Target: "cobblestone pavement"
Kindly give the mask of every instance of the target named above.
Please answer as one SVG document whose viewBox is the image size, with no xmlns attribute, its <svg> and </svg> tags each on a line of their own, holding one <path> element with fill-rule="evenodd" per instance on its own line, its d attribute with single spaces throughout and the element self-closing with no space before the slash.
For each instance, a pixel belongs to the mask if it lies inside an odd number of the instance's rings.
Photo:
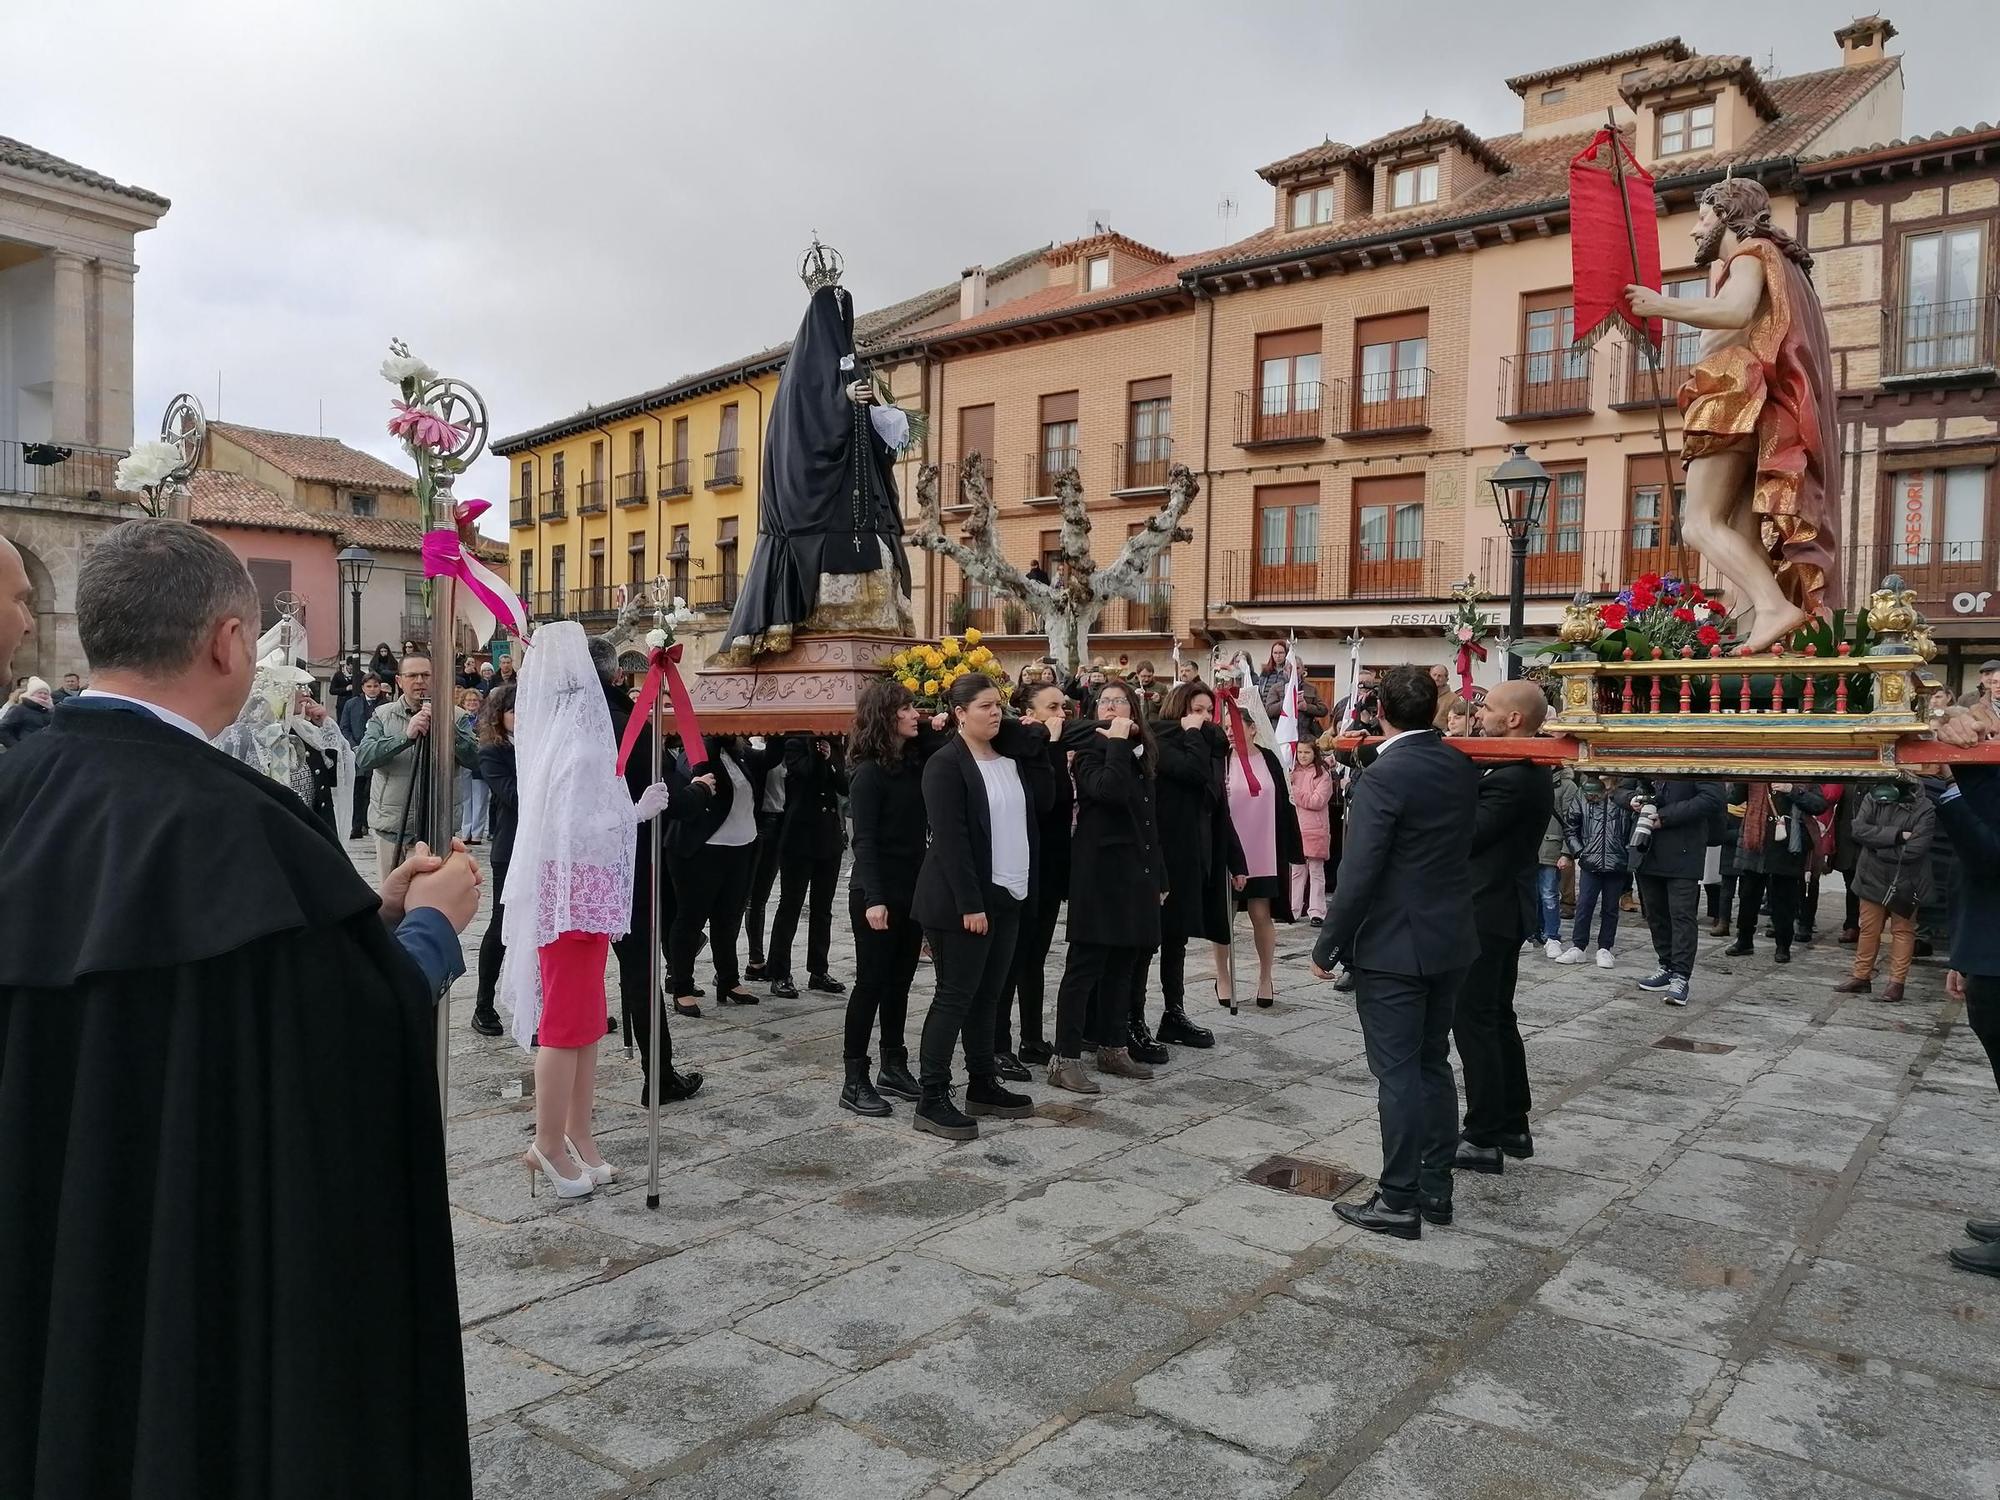
<svg viewBox="0 0 2000 1500">
<path fill-rule="evenodd" d="M 1643 928 L 1630 918 L 1611 973 L 1524 956 L 1520 1005 L 1537 1099 L 1535 1160 L 1457 1183 L 1457 1225 L 1407 1244 L 1350 1232 L 1323 1201 L 1250 1184 L 1244 1171 L 1279 1152 L 1372 1174 L 1379 1166 L 1373 1096 L 1351 1003 L 1306 973 L 1309 927 L 1284 928 L 1275 1010 L 1199 1009 L 1219 1044 L 1089 1100 L 1030 1085 L 1039 1113 L 956 1146 L 912 1131 L 907 1106 L 877 1123 L 838 1110 L 841 1004 L 818 996 L 673 1022 L 679 1060 L 708 1074 L 701 1096 L 663 1111 L 663 1203 L 646 1210 L 638 1066 L 608 1039 L 599 1083 L 600 1143 L 624 1179 L 581 1205 L 531 1198 L 518 1159 L 530 1134 L 529 1065 L 512 1043 L 470 1033 L 471 978 L 455 992 L 449 1157 L 475 1477 L 481 1496 L 868 1497 L 1550 1497 L 1993 1498 L 2000 1485 L 2000 1283 L 1952 1270 L 1944 1258 L 1968 1213 L 2000 1211 L 2000 1108 L 1990 1070 L 1934 966 L 1921 963 L 1902 1007 L 1831 994 L 1851 952 L 1824 940 L 1784 970 L 1704 937 L 1693 1006 L 1677 1013 L 1641 992 Z M 853 976 L 842 922 L 833 968 Z"/>
</svg>

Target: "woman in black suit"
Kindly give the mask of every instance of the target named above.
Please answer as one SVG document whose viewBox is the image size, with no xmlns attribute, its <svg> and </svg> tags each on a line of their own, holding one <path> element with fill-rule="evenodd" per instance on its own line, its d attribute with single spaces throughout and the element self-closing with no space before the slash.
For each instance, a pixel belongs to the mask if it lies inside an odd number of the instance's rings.
<svg viewBox="0 0 2000 1500">
<path fill-rule="evenodd" d="M 715 779 L 712 798 L 697 816 L 670 824 L 665 847 L 676 903 L 667 951 L 675 1012 L 697 1018 L 701 1013 L 694 991 L 693 972 L 703 928 L 707 927 L 720 1004 L 756 1005 L 759 998 L 741 986 L 736 950 L 737 937 L 748 897 L 756 850 L 756 795 L 744 748 L 731 736 L 707 739 L 708 761 L 690 767 L 686 749 L 676 755 L 678 778 L 683 781 L 707 772 Z"/>
<path fill-rule="evenodd" d="M 1047 1064 L 1055 1056 L 1044 1035 L 1045 965 L 1070 883 L 1071 832 L 1075 798 L 1069 771 L 1069 753 L 1059 741 L 1069 698 L 1038 670 L 1014 695 L 1014 704 L 1025 722 L 1042 724 L 1050 737 L 1042 766 L 1035 775 L 1039 862 L 1036 874 L 1034 908 L 1024 913 L 1008 984 L 996 1017 L 996 1070 L 1001 1078 L 1025 1082 L 1031 1076 L 1025 1064 Z M 1017 1053 L 1012 1043 L 1011 1014 L 1018 999 L 1021 1042 Z"/>
<path fill-rule="evenodd" d="M 1057 1000 L 1056 1056 L 1047 1075 L 1052 1086 L 1090 1095 L 1101 1091 L 1080 1066 L 1083 1045 L 1095 1041 L 1099 1070 L 1118 1076 L 1150 1080 L 1152 1069 L 1129 1055 L 1128 1016 L 1134 973 L 1145 956 L 1160 944 L 1160 909 L 1166 879 L 1155 822 L 1153 779 L 1158 756 L 1133 688 L 1113 678 L 1098 691 L 1096 719 L 1075 723 L 1064 734 L 1064 744 L 1075 753 L 1073 771 L 1077 792 L 1077 818 L 1072 842 L 1067 961 Z"/>
<path fill-rule="evenodd" d="M 1230 878 L 1245 874 L 1243 858 L 1227 808 L 1225 784 L 1228 741 L 1213 720 L 1214 694 L 1206 685 L 1196 680 L 1178 683 L 1167 698 L 1162 719 L 1153 726 L 1159 757 L 1156 786 L 1157 819 L 1168 884 L 1168 898 L 1161 911 L 1160 975 L 1165 1008 L 1157 1040 L 1164 1044 L 1206 1048 L 1214 1046 L 1213 1033 L 1191 1022 L 1185 1010 L 1185 960 L 1190 940 L 1226 944 L 1230 934 Z M 1137 986 L 1142 994 L 1146 971 L 1142 964 Z"/>
<path fill-rule="evenodd" d="M 940 742 L 929 735 L 913 696 L 899 683 L 887 679 L 869 682 L 861 691 L 850 740 L 854 765 L 848 779 L 855 859 L 849 894 L 857 971 L 847 1004 L 844 1048 L 845 1078 L 839 1105 L 858 1114 L 880 1117 L 893 1113 L 883 1093 L 915 1102 L 923 1096 L 908 1067 L 905 1032 L 909 995 L 924 934 L 912 916 L 917 876 L 927 848 L 927 825 L 921 777 L 924 759 Z M 880 1020 L 881 1069 L 872 1086 L 869 1081 L 868 1035 Z"/>
<path fill-rule="evenodd" d="M 477 994 L 471 1027 L 482 1035 L 499 1036 L 505 1032 L 494 1004 L 505 947 L 503 938 L 504 900 L 507 873 L 513 850 L 518 819 L 518 797 L 514 732 L 515 685 L 509 682 L 494 689 L 485 699 L 477 724 L 479 773 L 488 786 L 491 802 L 492 907 L 489 922 L 478 952 Z"/>
<path fill-rule="evenodd" d="M 1031 780 L 1022 763 L 1041 761 L 1047 739 L 1042 726 L 1015 726 L 1003 749 L 1003 712 L 998 686 L 980 674 L 967 674 L 953 683 L 947 699 L 958 732 L 925 766 L 921 785 L 932 840 L 918 878 L 913 913 L 931 943 L 937 986 L 921 1039 L 921 1101 L 914 1115 L 916 1128 L 949 1139 L 973 1139 L 979 1131 L 970 1114 L 1022 1118 L 1033 1111 L 1030 1097 L 1003 1089 L 996 1076 L 993 1050 L 994 1018 L 1010 967 L 1023 911 L 1031 907 L 1038 835 Z M 965 1113 L 959 1112 L 950 1094 L 953 1043 L 962 1036 L 969 1079 Z"/>
</svg>

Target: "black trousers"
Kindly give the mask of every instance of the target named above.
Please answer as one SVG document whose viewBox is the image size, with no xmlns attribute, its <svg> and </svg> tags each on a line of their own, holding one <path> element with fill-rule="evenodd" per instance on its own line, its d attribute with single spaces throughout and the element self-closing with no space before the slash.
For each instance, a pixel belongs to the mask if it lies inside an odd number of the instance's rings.
<svg viewBox="0 0 2000 1500">
<path fill-rule="evenodd" d="M 1358 968 L 1355 972 L 1357 1002 L 1369 1069 L 1377 1081 L 1383 1164 L 1379 1185 L 1383 1205 L 1396 1211 L 1414 1207 L 1419 1197 L 1448 1201 L 1452 1193 L 1452 1167 L 1458 1136 L 1457 1096 L 1449 1057 L 1454 1005 L 1466 971 L 1461 968 L 1431 975 L 1407 975 Z"/>
<path fill-rule="evenodd" d="M 673 995 L 688 995 L 694 987 L 694 967 L 702 931 L 707 927 L 718 997 L 740 987 L 736 944 L 754 867 L 755 843 L 738 846 L 706 845 L 694 856 L 669 855 L 667 862 L 674 888 L 676 907 L 668 950 Z"/>
<path fill-rule="evenodd" d="M 771 928 L 766 970 L 772 979 L 792 979 L 792 949 L 800 915 L 810 896 L 807 948 L 807 975 L 822 975 L 829 971 L 833 900 L 841 869 L 841 854 L 837 851 L 830 856 L 788 855 L 780 858 L 781 885 L 778 912 Z"/>
<path fill-rule="evenodd" d="M 879 931 L 867 924 L 867 899 L 850 888 L 850 908 L 856 956 L 856 976 L 847 1001 L 844 1047 L 844 1058 L 862 1058 L 868 1054 L 870 1032 L 879 1019 L 882 1056 L 905 1053 L 908 1002 L 923 939 L 922 929 L 908 912 L 889 907 L 887 929 Z"/>
<path fill-rule="evenodd" d="M 1184 935 L 1166 936 L 1159 951 L 1160 980 L 1165 1010 L 1169 1011 L 1185 1008 L 1185 972 L 1188 938 Z"/>
<path fill-rule="evenodd" d="M 1746 871 L 1739 874 L 1738 942 L 1748 943 L 1757 930 L 1756 920 L 1767 891 L 1776 947 L 1787 951 L 1793 942 L 1803 890 L 1803 877 L 1796 875 L 1771 875 Z"/>
<path fill-rule="evenodd" d="M 778 833 L 783 813 L 760 811 L 757 815 L 757 852 L 746 909 L 744 927 L 747 934 L 749 962 L 761 966 L 765 957 L 766 913 L 770 894 L 779 870 Z"/>
<path fill-rule="evenodd" d="M 1994 1070 L 1996 1086 L 2000 1086 L 2000 977 L 1966 974 L 1965 981 L 1968 1023 L 1982 1045 Z"/>
<path fill-rule="evenodd" d="M 924 929 L 931 948 L 935 972 L 935 994 L 923 1028 L 920 1045 L 920 1083 L 927 1092 L 942 1091 L 950 1086 L 953 1047 L 962 1038 L 968 1076 L 991 1079 L 994 1073 L 994 1023 L 1012 961 L 1025 903 L 998 887 L 989 885 L 986 895 L 987 933 L 974 935 L 961 926 Z"/>
<path fill-rule="evenodd" d="M 1045 967 L 1062 910 L 1063 897 L 1058 889 L 1050 900 L 1048 894 L 1038 891 L 1038 905 L 1032 912 L 1024 908 L 1007 987 L 996 1013 L 995 1051 L 1014 1052 L 1010 1014 L 1018 1003 L 1021 1042 L 1045 1042 Z"/>
<path fill-rule="evenodd" d="M 1128 1044 L 1127 1017 L 1135 972 L 1151 950 L 1074 940 L 1069 943 L 1064 972 L 1057 996 L 1055 1048 L 1060 1056 L 1078 1058 L 1086 1046 L 1122 1047 Z"/>
<path fill-rule="evenodd" d="M 1464 1138 L 1475 1145 L 1491 1147 L 1501 1135 L 1526 1133 L 1532 1104 L 1524 1047 L 1514 1006 L 1520 954 L 1520 942 L 1482 933 L 1480 954 L 1467 970 L 1454 1007 L 1452 1033 L 1460 1055 L 1465 1085 Z"/>
<path fill-rule="evenodd" d="M 653 937 L 653 923 L 646 910 L 650 892 L 650 869 L 643 865 L 636 871 L 629 933 L 612 944 L 619 977 L 621 1011 L 627 1031 L 638 1048 L 643 1066 L 649 1070 L 652 1027 L 652 1006 L 649 1002 L 650 968 L 648 946 Z M 667 953 L 676 907 L 672 882 L 663 871 L 659 898 L 658 939 L 663 957 Z M 663 1073 L 672 1066 L 673 1052 L 670 1032 L 663 1024 L 661 1065 Z"/>
<path fill-rule="evenodd" d="M 477 957 L 477 979 L 476 1008 L 487 1011 L 494 1008 L 498 980 L 505 953 L 503 932 L 504 916 L 504 895 L 508 866 L 496 865 L 492 870 L 493 898 L 489 924 L 482 938 Z"/>
<path fill-rule="evenodd" d="M 1641 872 L 1637 878 L 1641 905 L 1650 930 L 1658 961 L 1663 969 L 1684 978 L 1691 977 L 1698 949 L 1699 881 L 1693 877 L 1664 877 Z"/>
<path fill-rule="evenodd" d="M 368 833 L 368 807 L 372 784 L 372 771 L 358 771 L 355 778 L 353 794 L 353 810 L 351 816 L 350 838 L 360 838 Z"/>
</svg>

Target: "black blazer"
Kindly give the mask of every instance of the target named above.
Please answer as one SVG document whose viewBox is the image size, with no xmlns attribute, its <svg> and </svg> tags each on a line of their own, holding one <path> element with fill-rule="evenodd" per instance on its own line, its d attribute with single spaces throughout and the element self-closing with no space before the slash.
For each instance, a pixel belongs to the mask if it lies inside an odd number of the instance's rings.
<svg viewBox="0 0 2000 1500">
<path fill-rule="evenodd" d="M 1628 805 L 1632 796 L 1642 795 L 1659 809 L 1661 826 L 1654 831 L 1649 846 L 1634 867 L 1638 874 L 1661 878 L 1701 880 L 1712 826 L 1725 807 L 1723 785 L 1717 781 L 1662 780 L 1643 784 L 1641 790 L 1626 793 Z"/>
<path fill-rule="evenodd" d="M 1496 939 L 1516 945 L 1540 927 L 1536 883 L 1540 846 L 1553 813 L 1554 791 L 1552 770 L 1526 762 L 1492 765 L 1480 777 L 1470 850 L 1475 928 L 1482 939 Z"/>
<path fill-rule="evenodd" d="M 1120 742 L 1100 733 L 1096 721 L 1084 721 L 1065 730 L 1063 745 L 1075 751 L 1074 774 L 1077 791 L 1077 813 L 1071 852 L 1071 878 L 1067 936 L 1071 940 L 1150 950 L 1160 944 L 1160 900 L 1166 877 L 1156 826 L 1153 782 L 1134 750 L 1142 743 L 1135 737 Z"/>
<path fill-rule="evenodd" d="M 1325 969 L 1343 954 L 1352 968 L 1425 976 L 1467 967 L 1478 953 L 1468 848 L 1477 812 L 1479 775 L 1474 763 L 1432 729 L 1397 740 L 1355 781 L 1345 817 L 1343 851 L 1335 893 L 1314 951 L 1314 961 Z"/>
<path fill-rule="evenodd" d="M 794 734 L 785 736 L 780 752 L 784 768 L 785 806 L 777 835 L 781 857 L 825 860 L 838 857 L 846 846 L 846 832 L 839 799 L 850 789 L 842 742 L 832 738 L 832 757 L 821 757 L 814 746 L 823 736 Z M 759 767 L 754 775 L 745 767 L 762 806 L 761 786 L 765 778 L 765 768 Z"/>
<path fill-rule="evenodd" d="M 1152 725 L 1160 758 L 1155 785 L 1156 816 L 1166 873 L 1168 898 L 1162 910 L 1162 930 L 1168 936 L 1228 942 L 1231 918 L 1228 876 L 1247 872 L 1243 855 L 1226 803 L 1226 758 L 1231 752 L 1224 732 L 1212 722 L 1195 731 L 1184 730 L 1178 722 L 1159 720 Z"/>
<path fill-rule="evenodd" d="M 1950 966 L 1962 974 L 1990 977 L 2000 976 L 2000 925 L 1993 922 L 1993 913 L 2000 910 L 2000 779 L 1991 765 L 1963 764 L 1954 769 L 1960 795 L 1937 802 L 1937 817 L 1959 862 L 1959 877 L 1952 888 Z"/>
<path fill-rule="evenodd" d="M 924 928 L 957 929 L 964 915 L 986 912 L 991 878 L 991 814 L 983 777 L 963 739 L 955 736 L 925 764 L 921 784 L 932 839 L 918 876 L 912 915 Z M 1045 756 L 1048 744 L 1045 726 L 1008 720 L 994 747 L 1021 767 L 1031 867 L 1029 901 L 1035 897 L 1034 877 L 1040 861 L 1032 761 Z"/>
<path fill-rule="evenodd" d="M 671 858 L 691 858 L 698 855 L 731 814 L 735 796 L 735 783 L 721 762 L 730 759 L 751 783 L 753 798 L 756 787 L 744 758 L 746 749 L 731 739 L 708 740 L 709 758 L 697 765 L 690 765 L 685 748 L 674 757 L 668 779 L 672 790 L 668 814 L 671 824 L 666 834 L 666 849 Z M 715 789 L 713 793 L 691 781 L 692 776 L 705 773 L 714 775 Z M 684 810 L 681 816 L 674 817 L 676 804 Z"/>
<path fill-rule="evenodd" d="M 851 772 L 850 794 L 854 831 L 854 862 L 850 883 L 850 897 L 863 908 L 881 903 L 893 913 L 907 915 L 913 902 L 918 873 L 927 851 L 927 823 L 922 786 L 923 757 L 912 747 L 894 767 L 866 760 Z"/>
<path fill-rule="evenodd" d="M 518 825 L 518 791 L 516 750 L 512 741 L 495 744 L 481 744 L 478 754 L 480 777 L 488 787 L 491 803 L 492 864 L 496 870 L 504 868 L 510 863 Z"/>
</svg>

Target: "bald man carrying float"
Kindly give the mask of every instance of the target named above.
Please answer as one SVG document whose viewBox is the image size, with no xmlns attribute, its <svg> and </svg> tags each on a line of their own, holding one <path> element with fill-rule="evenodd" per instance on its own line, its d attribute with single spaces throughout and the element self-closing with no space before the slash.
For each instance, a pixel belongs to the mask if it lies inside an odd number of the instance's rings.
<svg viewBox="0 0 2000 1500">
<path fill-rule="evenodd" d="M 1525 1158 L 1534 1155 L 1528 1120 L 1531 1101 L 1524 1046 L 1513 1004 L 1522 945 L 1538 928 L 1536 877 L 1540 847 L 1553 813 L 1552 770 L 1524 760 L 1486 765 L 1482 769 L 1470 849 L 1474 920 L 1480 946 L 1459 993 L 1451 1030 L 1461 1059 L 1465 1088 L 1464 1125 L 1453 1168 L 1500 1175 L 1507 1156 Z M 1538 734 L 1548 708 L 1542 690 L 1532 682 L 1510 681 L 1493 688 L 1477 711 L 1476 726 L 1481 737 L 1524 738 Z"/>
</svg>

